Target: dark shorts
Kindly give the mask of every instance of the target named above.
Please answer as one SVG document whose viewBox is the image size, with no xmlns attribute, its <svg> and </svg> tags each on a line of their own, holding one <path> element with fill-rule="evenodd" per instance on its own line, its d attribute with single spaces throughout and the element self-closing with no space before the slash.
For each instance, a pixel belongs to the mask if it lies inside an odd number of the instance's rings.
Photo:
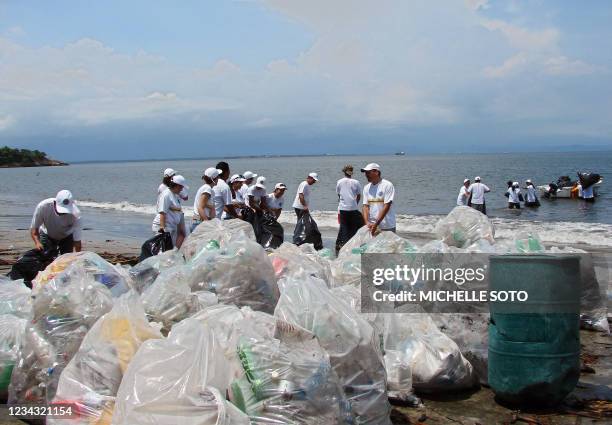
<svg viewBox="0 0 612 425">
<path fill-rule="evenodd" d="M 583 198 L 585 202 L 593 203 L 595 202 L 595 198 L 593 197 L 591 198 Z"/>
<path fill-rule="evenodd" d="M 510 202 L 509 204 L 508 202 L 508 208 L 511 209 L 519 209 L 521 208 L 520 203 L 514 203 Z"/>
<path fill-rule="evenodd" d="M 358 210 L 348 211 L 339 210 L 339 230 L 336 242 L 336 254 L 347 241 L 351 239 L 364 224 L 362 214 Z"/>
<path fill-rule="evenodd" d="M 472 203 L 471 206 L 473 208 L 482 213 L 486 215 L 486 204 L 476 204 Z"/>
<path fill-rule="evenodd" d="M 46 252 L 58 250 L 60 255 L 63 254 L 73 252 L 74 246 L 74 242 L 72 234 L 61 240 L 56 240 L 51 238 L 45 233 L 40 232 L 40 241 L 43 246 L 44 251 Z"/>
</svg>

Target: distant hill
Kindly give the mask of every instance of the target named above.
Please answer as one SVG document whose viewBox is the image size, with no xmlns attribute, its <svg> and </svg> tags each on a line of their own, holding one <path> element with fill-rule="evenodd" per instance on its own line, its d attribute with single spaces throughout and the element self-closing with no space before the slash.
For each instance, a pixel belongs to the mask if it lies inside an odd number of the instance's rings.
<svg viewBox="0 0 612 425">
<path fill-rule="evenodd" d="M 5 146 L 0 149 L 0 168 L 23 167 L 54 166 L 64 166 L 69 164 L 63 162 L 48 158 L 46 153 L 37 150 L 15 149 Z"/>
</svg>

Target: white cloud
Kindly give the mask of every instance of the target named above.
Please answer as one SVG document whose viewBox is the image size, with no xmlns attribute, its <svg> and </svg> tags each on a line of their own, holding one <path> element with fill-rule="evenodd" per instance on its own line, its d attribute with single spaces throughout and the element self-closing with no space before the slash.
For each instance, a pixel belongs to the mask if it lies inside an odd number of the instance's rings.
<svg viewBox="0 0 612 425">
<path fill-rule="evenodd" d="M 8 115 L 0 116 L 0 131 L 3 131 L 7 129 L 12 126 L 15 122 L 15 118 L 11 115 L 10 114 Z"/>
<path fill-rule="evenodd" d="M 586 75 L 598 71 L 598 68 L 579 60 L 572 60 L 563 55 L 547 58 L 543 65 L 546 73 L 552 75 Z"/>
</svg>

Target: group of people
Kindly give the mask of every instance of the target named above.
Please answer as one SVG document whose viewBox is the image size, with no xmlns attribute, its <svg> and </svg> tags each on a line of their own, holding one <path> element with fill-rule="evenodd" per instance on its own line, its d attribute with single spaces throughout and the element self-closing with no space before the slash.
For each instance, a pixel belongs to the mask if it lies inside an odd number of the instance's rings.
<svg viewBox="0 0 612 425">
<path fill-rule="evenodd" d="M 474 183 L 471 183 L 470 179 L 465 179 L 459 191 L 457 199 L 457 205 L 462 206 L 470 206 L 475 209 L 486 215 L 486 207 L 485 194 L 492 190 L 481 181 L 481 177 L 478 176 L 474 178 Z M 511 180 L 507 182 L 507 190 L 504 196 L 508 198 L 508 209 L 521 209 L 521 202 L 524 202 L 525 207 L 537 207 L 541 205 L 537 196 L 537 190 L 531 179 L 525 180 L 525 197 L 523 197 L 519 183 Z"/>
<path fill-rule="evenodd" d="M 201 222 L 215 218 L 224 219 L 243 219 L 252 222 L 248 217 L 253 214 L 261 215 L 269 211 L 276 220 L 280 217 L 284 202 L 284 195 L 287 187 L 283 182 L 276 183 L 271 193 L 266 192 L 266 178 L 249 171 L 239 174 L 230 175 L 230 169 L 227 162 L 218 162 L 215 167 L 206 168 L 202 174 L 203 183 L 196 192 L 193 202 L 193 216 L 190 228 L 192 233 Z M 337 251 L 365 224 L 373 234 L 382 231 L 395 231 L 395 213 L 393 208 L 394 188 L 392 183 L 382 177 L 381 168 L 378 164 L 372 163 L 361 169 L 369 183 L 362 189 L 360 182 L 353 178 L 353 167 L 349 164 L 342 169 L 344 176 L 335 184 L 338 197 L 338 216 L 340 227 L 336 243 Z M 169 167 L 163 174 L 163 180 L 158 190 L 156 215 L 153 221 L 152 231 L 162 233 L 166 232 L 171 235 L 174 246 L 180 247 L 187 234 L 187 230 L 181 203 L 188 200 L 188 187 L 185 178 Z M 310 172 L 298 186 L 292 206 L 299 221 L 305 214 L 310 214 L 312 186 L 320 180 L 316 172 Z M 359 205 L 362 200 L 363 204 L 361 211 Z"/>
</svg>

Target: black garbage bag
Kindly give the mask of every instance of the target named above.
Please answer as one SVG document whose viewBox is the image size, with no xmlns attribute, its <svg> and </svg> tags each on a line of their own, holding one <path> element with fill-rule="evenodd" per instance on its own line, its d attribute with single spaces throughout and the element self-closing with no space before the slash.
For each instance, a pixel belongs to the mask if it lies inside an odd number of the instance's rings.
<svg viewBox="0 0 612 425">
<path fill-rule="evenodd" d="M 581 184 L 583 189 L 586 189 L 598 182 L 601 178 L 600 174 L 594 173 L 579 173 L 581 172 L 577 173 Z"/>
<path fill-rule="evenodd" d="M 155 236 L 144 242 L 141 248 L 141 253 L 139 258 L 139 262 L 140 262 L 150 257 L 169 250 L 173 248 L 172 236 L 168 232 L 155 234 Z"/>
<path fill-rule="evenodd" d="M 23 254 L 12 267 L 8 277 L 13 280 L 23 279 L 27 287 L 32 287 L 31 281 L 35 278 L 38 272 L 43 270 L 57 257 L 58 251 L 54 250 L 42 251 L 43 250 L 32 249 Z"/>
<path fill-rule="evenodd" d="M 266 248 L 270 248 L 274 249 L 279 247 L 284 242 L 284 230 L 281 224 L 276 219 L 272 213 L 265 211 L 259 220 L 260 233 L 257 240 L 259 244 Z"/>
<path fill-rule="evenodd" d="M 315 221 L 308 212 L 304 212 L 298 219 L 295 228 L 293 238 L 293 243 L 299 246 L 306 243 L 312 243 L 315 249 L 319 250 L 323 248 L 323 244 L 321 234 Z"/>
</svg>

